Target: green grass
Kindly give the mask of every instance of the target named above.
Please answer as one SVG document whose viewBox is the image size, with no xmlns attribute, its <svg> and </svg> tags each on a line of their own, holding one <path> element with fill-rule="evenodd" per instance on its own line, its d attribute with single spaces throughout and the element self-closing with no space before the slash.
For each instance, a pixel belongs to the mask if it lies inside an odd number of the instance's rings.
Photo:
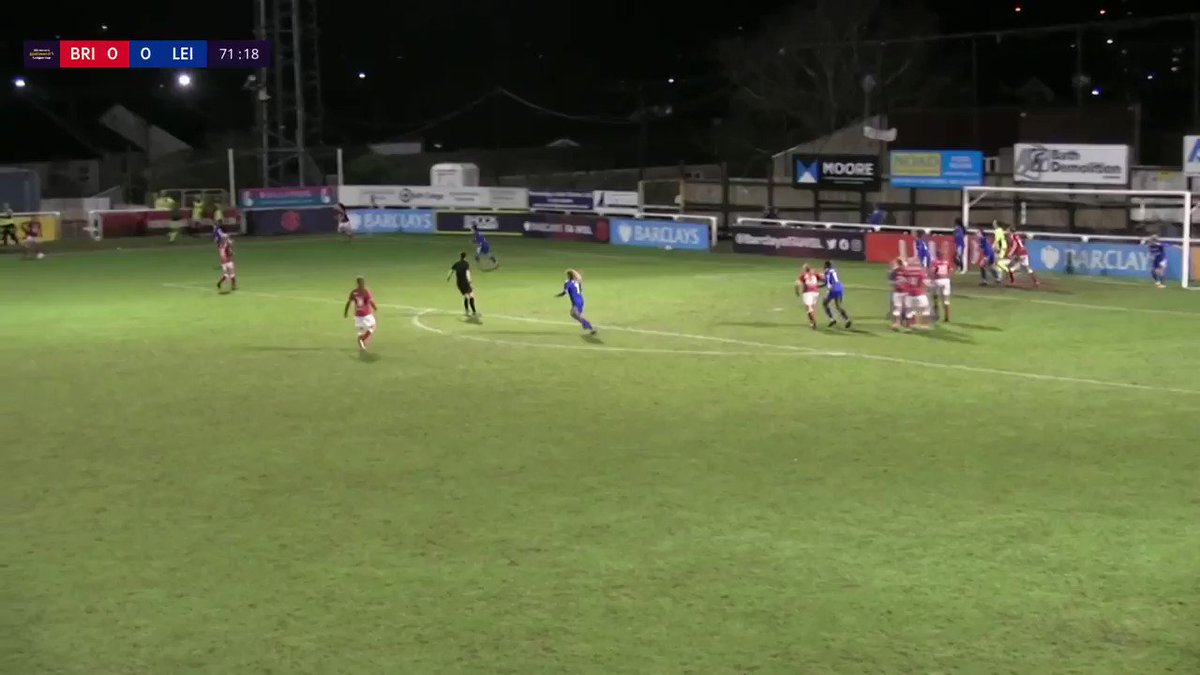
<svg viewBox="0 0 1200 675">
<path fill-rule="evenodd" d="M 497 240 L 504 268 L 477 276 L 482 325 L 464 323 L 446 270 L 465 240 L 409 237 L 358 241 L 243 241 L 239 257 L 242 291 L 218 296 L 212 246 L 63 255 L 32 263 L 0 258 L 3 443 L 0 452 L 0 671 L 7 674 L 344 673 L 1194 673 L 1200 670 L 1200 380 L 1200 294 L 1062 278 L 1045 291 L 982 291 L 960 279 L 954 325 L 920 335 L 887 331 L 881 267 L 843 265 L 860 332 L 808 330 L 790 292 L 796 261 Z M 359 359 L 342 305 L 357 273 L 365 274 L 382 307 L 373 359 Z M 565 267 L 581 267 L 602 343 L 585 342 L 555 295 Z"/>
</svg>

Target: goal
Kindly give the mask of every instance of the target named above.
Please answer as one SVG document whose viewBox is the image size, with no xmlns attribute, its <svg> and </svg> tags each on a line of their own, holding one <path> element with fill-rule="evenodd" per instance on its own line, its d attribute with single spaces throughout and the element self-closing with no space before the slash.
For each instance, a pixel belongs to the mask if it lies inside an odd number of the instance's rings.
<svg viewBox="0 0 1200 675">
<path fill-rule="evenodd" d="M 1143 190 L 994 186 L 965 186 L 962 195 L 962 222 L 970 229 L 989 228 L 994 219 L 1011 224 L 1039 243 L 1031 248 L 1031 256 L 1043 255 L 1039 262 L 1055 271 L 1104 276 L 1149 276 L 1148 262 L 1144 241 L 1154 234 L 1168 245 L 1168 278 L 1179 282 L 1183 288 L 1193 288 L 1196 271 L 1193 263 L 1192 220 L 1197 217 L 1195 199 L 1190 192 L 1183 190 Z"/>
</svg>

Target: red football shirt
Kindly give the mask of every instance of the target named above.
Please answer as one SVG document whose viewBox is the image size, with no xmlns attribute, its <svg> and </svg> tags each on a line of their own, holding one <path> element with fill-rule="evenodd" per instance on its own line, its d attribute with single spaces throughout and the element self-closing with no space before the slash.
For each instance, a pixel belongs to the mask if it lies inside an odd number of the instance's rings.
<svg viewBox="0 0 1200 675">
<path fill-rule="evenodd" d="M 1026 247 L 1022 236 L 1014 233 L 1010 237 L 1010 247 L 1012 251 L 1012 256 L 1016 257 L 1027 255 Z"/>
<path fill-rule="evenodd" d="M 355 307 L 355 316 L 362 317 L 372 315 L 373 311 L 372 307 L 373 297 L 369 290 L 355 288 L 350 294 L 350 299 Z"/>
<path fill-rule="evenodd" d="M 950 263 L 944 260 L 938 259 L 933 262 L 932 268 L 934 279 L 944 279 L 950 277 Z"/>
<path fill-rule="evenodd" d="M 801 275 L 800 279 L 804 292 L 819 292 L 820 284 L 820 277 L 817 273 L 809 272 Z"/>
<path fill-rule="evenodd" d="M 906 280 L 907 292 L 909 295 L 918 296 L 925 294 L 928 279 L 925 270 L 918 265 L 909 265 L 904 270 L 904 276 Z"/>
<path fill-rule="evenodd" d="M 229 263 L 233 262 L 234 254 L 232 245 L 228 239 L 224 239 L 219 246 L 219 255 L 222 263 Z"/>
</svg>

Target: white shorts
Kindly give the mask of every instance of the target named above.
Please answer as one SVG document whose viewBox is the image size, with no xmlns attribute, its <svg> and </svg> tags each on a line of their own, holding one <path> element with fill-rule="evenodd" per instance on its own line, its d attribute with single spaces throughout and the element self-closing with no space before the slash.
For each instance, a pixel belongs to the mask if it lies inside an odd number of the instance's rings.
<svg viewBox="0 0 1200 675">
<path fill-rule="evenodd" d="M 892 295 L 892 300 L 891 300 L 893 309 L 899 310 L 905 306 L 906 298 L 906 294 L 898 292 L 893 292 Z"/>
<path fill-rule="evenodd" d="M 934 285 L 937 294 L 941 297 L 951 297 L 951 279 L 947 278 L 934 280 Z"/>
<path fill-rule="evenodd" d="M 355 327 L 358 332 L 374 331 L 376 327 L 376 318 L 372 315 L 365 316 L 355 316 Z"/>
<path fill-rule="evenodd" d="M 819 292 L 804 292 L 802 295 L 802 300 L 805 306 L 810 309 L 815 308 L 819 298 Z"/>
<path fill-rule="evenodd" d="M 344 222 L 339 224 L 337 230 L 339 233 L 350 234 L 354 233 L 354 228 L 352 224 L 348 222 Z"/>
<path fill-rule="evenodd" d="M 43 238 L 39 237 L 27 236 L 23 242 L 27 245 L 37 245 L 41 243 L 42 239 Z"/>
<path fill-rule="evenodd" d="M 232 262 L 226 262 L 221 264 L 221 269 L 224 274 L 231 276 L 235 274 L 235 264 Z"/>
<path fill-rule="evenodd" d="M 930 306 L 929 300 L 927 296 L 923 295 L 918 296 L 908 295 L 905 299 L 905 308 L 911 310 L 927 310 Z"/>
<path fill-rule="evenodd" d="M 1010 269 L 1014 270 L 1027 271 L 1025 272 L 1031 271 L 1031 268 L 1028 255 L 1020 255 L 1022 256 L 1017 256 L 1011 259 L 1010 264 Z"/>
</svg>

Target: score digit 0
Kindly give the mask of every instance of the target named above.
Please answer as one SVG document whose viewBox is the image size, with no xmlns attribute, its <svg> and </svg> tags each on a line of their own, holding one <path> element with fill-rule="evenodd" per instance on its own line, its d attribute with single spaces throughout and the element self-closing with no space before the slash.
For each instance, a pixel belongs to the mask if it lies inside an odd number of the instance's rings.
<svg viewBox="0 0 1200 675">
<path fill-rule="evenodd" d="M 108 59 L 113 61 L 117 60 L 119 54 L 119 50 L 115 47 L 109 47 L 107 51 L 107 55 Z"/>
<path fill-rule="evenodd" d="M 152 53 L 150 47 L 141 47 L 139 54 L 140 58 L 145 61 L 149 61 L 151 57 Z"/>
</svg>

